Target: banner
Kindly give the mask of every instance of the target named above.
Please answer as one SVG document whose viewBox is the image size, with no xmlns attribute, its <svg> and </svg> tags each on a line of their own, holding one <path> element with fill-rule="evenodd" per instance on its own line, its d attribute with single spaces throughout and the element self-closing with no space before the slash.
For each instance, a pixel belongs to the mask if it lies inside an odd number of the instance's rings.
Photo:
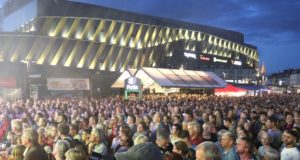
<svg viewBox="0 0 300 160">
<path fill-rule="evenodd" d="M 16 78 L 14 77 L 0 77 L 0 87 L 16 87 Z"/>
<path fill-rule="evenodd" d="M 89 79 L 81 78 L 47 78 L 47 84 L 48 90 L 90 90 L 90 86 Z"/>
</svg>

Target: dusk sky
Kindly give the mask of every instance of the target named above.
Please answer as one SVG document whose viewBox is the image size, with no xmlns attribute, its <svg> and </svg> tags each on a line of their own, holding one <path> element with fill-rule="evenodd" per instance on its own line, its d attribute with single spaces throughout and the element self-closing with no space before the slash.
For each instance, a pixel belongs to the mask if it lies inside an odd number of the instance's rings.
<svg viewBox="0 0 300 160">
<path fill-rule="evenodd" d="M 260 63 L 264 62 L 268 73 L 278 72 L 290 68 L 300 68 L 300 0 L 274 0 L 270 1 L 264 0 L 184 0 L 72 0 L 87 3 L 95 4 L 128 11 L 150 15 L 168 18 L 200 24 L 218 27 L 232 30 L 244 33 L 245 37 L 245 42 L 257 46 L 260 56 Z M 1 4 L 5 0 L 0 0 Z"/>
</svg>

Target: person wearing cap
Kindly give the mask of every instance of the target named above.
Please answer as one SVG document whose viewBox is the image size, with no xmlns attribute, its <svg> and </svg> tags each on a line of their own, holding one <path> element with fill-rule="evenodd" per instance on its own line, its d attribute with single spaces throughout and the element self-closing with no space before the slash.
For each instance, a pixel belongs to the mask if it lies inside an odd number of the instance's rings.
<svg viewBox="0 0 300 160">
<path fill-rule="evenodd" d="M 285 146 L 282 150 L 280 156 L 282 160 L 298 160 L 300 156 L 300 152 L 296 146 L 297 138 L 297 132 L 292 130 L 286 130 L 283 134 L 282 138 L 283 144 L 284 142 Z"/>
<path fill-rule="evenodd" d="M 116 160 L 143 160 L 147 159 L 152 160 L 163 160 L 162 154 L 161 153 L 158 147 L 154 144 L 150 142 L 146 142 L 148 143 L 142 143 L 134 146 L 130 148 L 127 152 L 117 153 L 115 155 Z"/>
</svg>

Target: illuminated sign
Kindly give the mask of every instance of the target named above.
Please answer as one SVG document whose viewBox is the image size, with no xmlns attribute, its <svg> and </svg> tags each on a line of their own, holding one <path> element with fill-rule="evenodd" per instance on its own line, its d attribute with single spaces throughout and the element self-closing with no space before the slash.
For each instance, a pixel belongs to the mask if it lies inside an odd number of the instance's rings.
<svg viewBox="0 0 300 160">
<path fill-rule="evenodd" d="M 125 89 L 128 90 L 137 90 L 137 91 L 141 90 L 141 80 L 135 77 L 131 77 L 125 80 Z"/>
<path fill-rule="evenodd" d="M 192 53 L 184 52 L 184 56 L 188 58 L 191 58 L 196 59 L 196 54 Z"/>
<path fill-rule="evenodd" d="M 215 62 L 227 63 L 228 61 L 224 59 L 221 59 L 214 57 L 213 60 Z"/>
<path fill-rule="evenodd" d="M 202 55 L 200 55 L 200 60 L 206 61 L 210 61 L 210 58 Z"/>
<path fill-rule="evenodd" d="M 242 64 L 242 62 L 238 60 L 232 60 L 232 64 L 241 66 Z"/>
</svg>

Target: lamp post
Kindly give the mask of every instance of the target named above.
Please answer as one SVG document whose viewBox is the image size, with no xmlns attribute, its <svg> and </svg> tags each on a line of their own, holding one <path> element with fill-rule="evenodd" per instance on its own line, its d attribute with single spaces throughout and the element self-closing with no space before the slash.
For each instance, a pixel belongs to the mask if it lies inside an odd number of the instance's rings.
<svg viewBox="0 0 300 160">
<path fill-rule="evenodd" d="M 25 98 L 26 98 L 30 97 L 28 95 L 28 87 L 27 87 L 29 80 L 30 71 L 31 63 L 35 63 L 35 61 L 29 60 L 22 60 L 19 62 L 26 64 L 26 72 L 24 80 L 25 81 L 24 84 L 25 82 L 24 90 L 24 94 Z"/>
</svg>

